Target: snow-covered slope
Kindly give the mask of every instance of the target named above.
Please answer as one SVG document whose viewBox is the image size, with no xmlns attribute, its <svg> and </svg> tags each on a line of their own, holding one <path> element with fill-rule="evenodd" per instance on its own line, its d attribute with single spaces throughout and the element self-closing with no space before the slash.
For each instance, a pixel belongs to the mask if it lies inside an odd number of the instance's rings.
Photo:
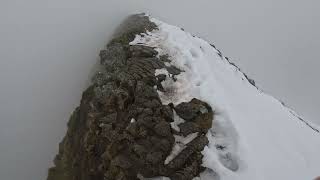
<svg viewBox="0 0 320 180">
<path fill-rule="evenodd" d="M 232 179 L 256 180 L 285 179 L 311 179 L 320 175 L 320 136 L 318 128 L 307 123 L 297 116 L 293 111 L 286 107 L 278 100 L 264 93 L 252 84 L 244 74 L 224 57 L 214 46 L 205 41 L 186 32 L 182 29 L 167 24 L 155 19 L 150 19 L 158 25 L 159 29 L 137 37 L 131 44 L 142 44 L 157 48 L 160 55 L 168 54 L 173 64 L 185 71 L 177 76 L 177 81 L 163 81 L 164 88 L 171 89 L 170 93 L 159 93 L 163 103 L 173 102 L 177 104 L 195 97 L 207 102 L 213 107 L 215 113 L 213 127 L 207 135 L 210 142 L 208 146 L 203 152 L 204 156 L 203 165 L 208 168 L 205 172 L 201 174 L 201 179 L 219 179 L 223 180 Z"/>
</svg>

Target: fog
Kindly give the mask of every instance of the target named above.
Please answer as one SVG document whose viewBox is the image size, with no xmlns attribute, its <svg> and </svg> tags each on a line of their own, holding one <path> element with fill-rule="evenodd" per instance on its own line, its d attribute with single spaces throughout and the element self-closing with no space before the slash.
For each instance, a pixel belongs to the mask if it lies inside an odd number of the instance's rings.
<svg viewBox="0 0 320 180">
<path fill-rule="evenodd" d="M 48 167 L 52 165 L 52 161 L 66 129 L 66 123 L 72 110 L 78 105 L 82 92 L 87 85 L 89 75 L 97 60 L 98 52 L 107 42 L 116 26 L 129 14 L 137 12 L 146 12 L 166 22 L 180 26 L 193 33 L 213 43 L 227 56 L 256 81 L 259 87 L 279 98 L 307 119 L 320 124 L 319 114 L 320 100 L 319 72 L 320 24 L 319 2 L 315 0 L 300 1 L 296 0 L 229 0 L 225 1 L 203 0 L 192 1 L 184 0 L 163 0 L 159 1 L 141 0 L 101 0 L 91 1 L 57 0 L 53 1 L 39 0 L 0 0 L 0 153 L 0 177 L 4 180 L 41 180 L 45 179 Z"/>
</svg>

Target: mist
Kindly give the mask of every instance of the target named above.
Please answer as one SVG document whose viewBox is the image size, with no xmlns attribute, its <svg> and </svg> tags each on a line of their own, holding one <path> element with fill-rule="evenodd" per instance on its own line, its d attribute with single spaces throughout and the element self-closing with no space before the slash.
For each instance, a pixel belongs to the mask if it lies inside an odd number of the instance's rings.
<svg viewBox="0 0 320 180">
<path fill-rule="evenodd" d="M 141 0 L 101 0 L 93 1 L 57 0 L 53 1 L 39 0 L 20 1 L 16 0 L 1 0 L 0 5 L 0 141 L 0 171 L 1 179 L 8 180 L 41 180 L 46 178 L 47 170 L 50 166 L 66 130 L 66 124 L 71 112 L 79 103 L 82 91 L 86 88 L 92 71 L 98 59 L 98 53 L 109 40 L 113 32 L 125 17 L 132 13 L 145 12 L 168 23 L 182 27 L 188 31 L 213 43 L 255 81 L 261 89 L 279 98 L 308 120 L 320 124 L 319 114 L 320 100 L 319 72 L 320 24 L 319 2 L 314 0 L 299 1 L 295 0 L 262 0 L 224 1 L 202 0 L 197 1 L 163 0 L 159 1 Z"/>
</svg>

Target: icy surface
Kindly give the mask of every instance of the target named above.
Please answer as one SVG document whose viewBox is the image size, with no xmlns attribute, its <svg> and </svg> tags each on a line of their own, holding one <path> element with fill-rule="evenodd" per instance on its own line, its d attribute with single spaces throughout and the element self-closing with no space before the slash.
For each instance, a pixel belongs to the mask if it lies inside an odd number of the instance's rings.
<svg viewBox="0 0 320 180">
<path fill-rule="evenodd" d="M 175 130 L 179 132 L 180 132 L 180 129 L 178 125 L 185 122 L 185 120 L 181 118 L 177 115 L 175 111 L 173 111 L 174 121 L 170 123 L 171 127 Z"/>
<path fill-rule="evenodd" d="M 166 158 L 165 163 L 166 164 L 167 164 L 175 158 L 182 150 L 186 148 L 186 144 L 190 143 L 193 140 L 197 137 L 198 133 L 192 133 L 184 137 L 182 136 L 174 135 L 175 139 L 175 143 L 172 149 L 172 151 L 168 157 Z"/>
<path fill-rule="evenodd" d="M 176 77 L 176 82 L 168 80 L 162 83 L 165 90 L 170 90 L 169 93 L 158 92 L 164 104 L 172 102 L 176 104 L 190 100 L 194 97 L 209 103 L 215 112 L 213 126 L 207 135 L 209 140 L 209 145 L 203 151 L 203 166 L 207 167 L 206 171 L 202 173 L 200 179 L 205 180 L 218 179 L 222 180 L 237 179 L 261 180 L 266 179 L 312 179 L 320 175 L 320 139 L 319 128 L 307 123 L 276 99 L 264 93 L 250 83 L 244 74 L 235 66 L 228 61 L 218 50 L 202 39 L 195 37 L 179 28 L 151 18 L 159 27 L 157 31 L 150 32 L 143 36 L 138 35 L 131 44 L 142 44 L 156 48 L 160 55 L 168 54 L 172 64 L 184 71 Z M 155 73 L 163 72 L 162 69 Z"/>
</svg>

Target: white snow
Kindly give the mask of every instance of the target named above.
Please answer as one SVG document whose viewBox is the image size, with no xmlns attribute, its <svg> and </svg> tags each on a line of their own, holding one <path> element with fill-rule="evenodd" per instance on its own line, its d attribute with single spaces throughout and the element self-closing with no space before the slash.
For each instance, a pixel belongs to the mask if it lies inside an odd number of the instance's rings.
<svg viewBox="0 0 320 180">
<path fill-rule="evenodd" d="M 171 127 L 178 132 L 180 132 L 180 129 L 178 125 L 185 122 L 185 120 L 179 117 L 173 109 L 173 117 L 174 121 L 170 123 Z"/>
<path fill-rule="evenodd" d="M 130 123 L 135 123 L 136 121 L 133 117 L 130 121 Z"/>
<path fill-rule="evenodd" d="M 171 152 L 169 156 L 166 158 L 165 163 L 166 164 L 167 164 L 177 156 L 182 150 L 186 148 L 186 145 L 196 138 L 198 134 L 199 133 L 192 133 L 184 137 L 182 136 L 174 135 L 175 139 L 175 143 Z"/>
<path fill-rule="evenodd" d="M 250 84 L 242 72 L 237 68 L 229 63 L 223 56 L 218 56 L 220 52 L 205 41 L 186 32 L 177 27 L 169 25 L 158 20 L 150 18 L 159 26 L 159 30 L 149 32 L 144 36 L 137 36 L 131 44 L 141 43 L 156 48 L 160 55 L 168 54 L 171 60 L 171 64 L 183 70 L 177 77 L 177 82 L 167 80 L 162 84 L 165 89 L 171 89 L 170 93 L 158 92 L 164 104 L 171 102 L 175 104 L 190 100 L 194 97 L 203 100 L 211 105 L 215 113 L 212 127 L 207 135 L 209 140 L 209 145 L 203 151 L 203 165 L 208 168 L 201 176 L 201 180 L 218 179 L 222 180 L 237 179 L 251 180 L 288 179 L 293 180 L 312 179 L 320 175 L 320 135 L 317 131 L 318 127 L 311 128 L 290 109 L 284 106 L 276 99 L 264 93 L 254 86 Z"/>
<path fill-rule="evenodd" d="M 162 74 L 169 75 L 168 71 L 164 68 L 160 69 L 156 69 L 155 74 L 156 77 L 157 75 Z"/>
</svg>

